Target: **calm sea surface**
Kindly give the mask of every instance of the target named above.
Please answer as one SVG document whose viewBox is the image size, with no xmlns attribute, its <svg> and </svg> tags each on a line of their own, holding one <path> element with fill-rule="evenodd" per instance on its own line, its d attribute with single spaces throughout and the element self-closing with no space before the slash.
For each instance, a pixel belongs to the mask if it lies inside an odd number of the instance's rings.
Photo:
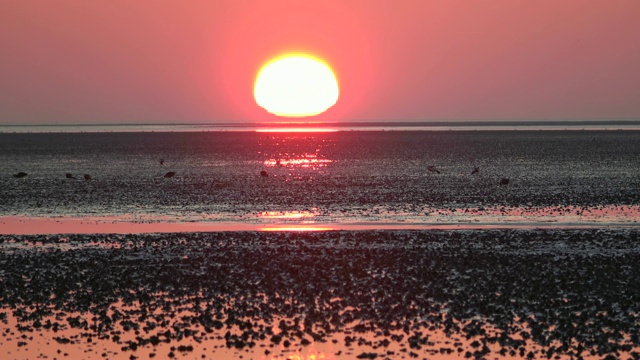
<svg viewBox="0 0 640 360">
<path fill-rule="evenodd" d="M 554 121 L 513 121 L 503 120 L 485 121 L 438 121 L 404 122 L 400 121 L 390 122 L 350 122 L 320 123 L 220 123 L 210 124 L 94 124 L 64 125 L 60 124 L 48 125 L 0 125 L 0 133 L 62 133 L 85 132 L 204 132 L 217 131 L 299 131 L 303 130 L 340 131 L 432 131 L 507 130 L 511 131 L 536 130 L 640 130 L 640 120 L 626 120 Z"/>
</svg>

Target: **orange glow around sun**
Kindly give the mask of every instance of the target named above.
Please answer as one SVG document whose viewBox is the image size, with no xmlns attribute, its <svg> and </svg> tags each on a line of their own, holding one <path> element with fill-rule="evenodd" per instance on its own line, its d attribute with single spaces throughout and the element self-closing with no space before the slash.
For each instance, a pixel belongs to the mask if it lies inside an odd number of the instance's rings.
<svg viewBox="0 0 640 360">
<path fill-rule="evenodd" d="M 256 103 L 270 113 L 278 116 L 289 117 L 304 117 L 317 115 L 323 113 L 337 102 L 339 95 L 339 89 L 337 80 L 331 68 L 323 61 L 307 54 L 288 54 L 273 59 L 263 66 L 258 73 L 254 87 L 254 95 Z"/>
</svg>

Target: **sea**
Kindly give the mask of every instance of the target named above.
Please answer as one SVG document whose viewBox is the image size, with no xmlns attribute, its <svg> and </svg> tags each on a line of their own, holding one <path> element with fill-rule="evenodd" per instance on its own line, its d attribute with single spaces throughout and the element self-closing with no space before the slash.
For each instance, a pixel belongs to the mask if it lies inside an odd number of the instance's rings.
<svg viewBox="0 0 640 360">
<path fill-rule="evenodd" d="M 5 125 L 0 124 L 0 133 L 47 133 L 70 132 L 188 132 L 231 131 L 297 132 L 322 131 L 449 131 L 460 130 L 464 131 L 473 130 L 549 130 L 640 130 L 640 120 L 621 120 L 612 119 L 606 120 L 481 120 L 452 121 L 448 120 L 416 121 L 352 121 L 330 122 L 299 122 L 291 121 L 275 123 L 264 122 L 260 123 L 239 122 L 229 123 L 222 122 L 212 123 L 160 124 L 113 123 L 105 124 L 66 124 L 62 123 Z"/>
</svg>

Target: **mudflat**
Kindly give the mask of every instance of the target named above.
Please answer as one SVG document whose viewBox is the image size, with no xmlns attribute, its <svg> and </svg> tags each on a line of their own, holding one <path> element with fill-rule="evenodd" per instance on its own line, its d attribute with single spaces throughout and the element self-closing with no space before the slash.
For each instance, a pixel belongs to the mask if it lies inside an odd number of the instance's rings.
<svg viewBox="0 0 640 360">
<path fill-rule="evenodd" d="M 483 215 L 486 208 L 491 213 L 506 214 L 509 209 L 521 211 L 570 207 L 574 214 L 605 206 L 639 205 L 640 198 L 640 131 L 415 131 L 300 133 L 213 132 L 209 133 L 136 133 L 0 134 L 0 216 L 143 216 L 193 221 L 220 221 L 259 222 L 274 216 L 292 214 L 305 216 L 304 220 L 323 222 L 368 221 L 423 221 L 442 213 L 446 222 L 448 214 L 458 214 Z M 12 177 L 19 172 L 29 174 L 23 178 Z M 508 184 L 500 186 L 502 179 L 509 179 Z M 172 178 L 163 177 L 170 172 L 176 173 Z M 91 175 L 91 180 L 84 180 L 83 174 Z"/>
<path fill-rule="evenodd" d="M 555 230 L 366 231 L 181 233 L 144 235 L 87 235 L 1 236 L 0 255 L 2 349 L 12 358 L 29 358 L 58 352 L 80 358 L 114 357 L 244 358 L 267 359 L 295 356 L 303 358 L 439 358 L 463 357 L 600 358 L 607 356 L 635 358 L 639 357 L 640 302 L 640 231 L 634 229 Z"/>
</svg>

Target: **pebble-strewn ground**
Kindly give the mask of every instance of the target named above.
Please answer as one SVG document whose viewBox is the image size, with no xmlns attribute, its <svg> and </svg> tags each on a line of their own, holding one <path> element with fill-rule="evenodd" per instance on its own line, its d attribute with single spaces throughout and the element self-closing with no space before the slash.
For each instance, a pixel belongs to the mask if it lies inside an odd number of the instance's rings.
<svg viewBox="0 0 640 360">
<path fill-rule="evenodd" d="M 402 220 L 403 216 L 420 214 L 426 208 L 460 209 L 490 207 L 519 207 L 629 205 L 640 205 L 640 131 L 518 131 L 382 132 L 280 134 L 241 132 L 177 133 L 0 134 L 0 215 L 73 215 L 142 214 L 197 217 L 207 216 L 224 220 L 245 220 L 263 212 L 309 212 L 324 220 Z M 506 187 L 497 185 L 503 177 L 511 181 Z M 11 176 L 21 171 L 28 173 L 23 179 Z M 172 179 L 162 177 L 169 171 L 177 173 Z M 441 173 L 427 171 L 427 166 L 435 166 Z M 83 179 L 84 173 L 92 175 L 90 182 Z M 71 174 L 78 179 L 66 179 L 65 173 Z M 269 177 L 259 176 L 264 169 Z M 470 174 L 477 165 L 479 173 Z"/>
<path fill-rule="evenodd" d="M 80 344 L 88 349 L 85 357 L 137 357 L 144 351 L 162 358 L 169 356 L 190 358 L 197 354 L 216 359 L 215 343 L 244 358 L 279 358 L 289 350 L 335 341 L 335 351 L 326 358 L 428 358 L 433 356 L 491 358 L 498 357 L 569 358 L 640 358 L 640 230 L 617 230 L 529 230 L 266 233 L 244 232 L 181 234 L 0 237 L 0 319 L 1 346 L 16 356 L 42 335 L 65 353 L 69 347 Z M 103 344 L 115 344 L 116 352 L 105 353 Z M 81 334 L 73 337 L 65 335 L 70 328 Z M 20 322 L 10 327 L 10 318 Z"/>
</svg>

